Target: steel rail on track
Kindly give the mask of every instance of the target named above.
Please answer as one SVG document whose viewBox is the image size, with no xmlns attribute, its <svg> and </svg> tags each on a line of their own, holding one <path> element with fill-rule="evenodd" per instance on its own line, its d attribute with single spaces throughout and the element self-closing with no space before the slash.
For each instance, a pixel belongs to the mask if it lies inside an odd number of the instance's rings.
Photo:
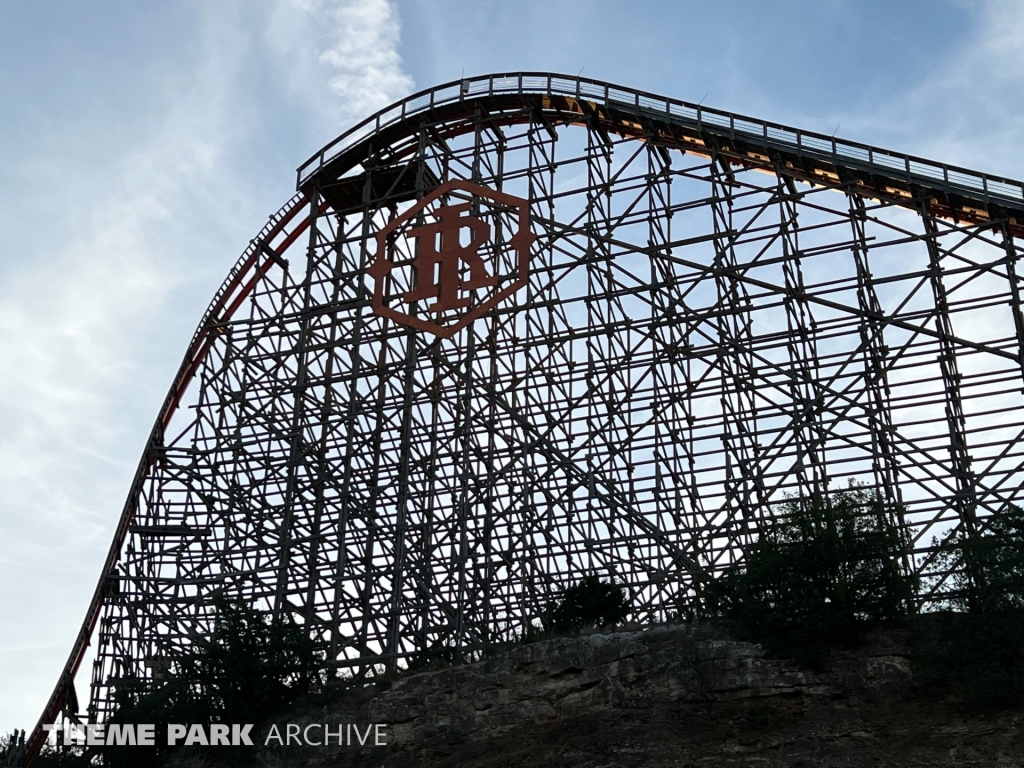
<svg viewBox="0 0 1024 768">
<path fill-rule="evenodd" d="M 654 120 L 702 134 L 827 165 L 949 195 L 957 195 L 984 205 L 999 205 L 1024 214 L 1024 182 L 851 141 L 588 78 L 542 72 L 514 72 L 465 78 L 415 93 L 373 115 L 331 141 L 297 169 L 297 188 L 301 188 L 355 148 L 404 123 L 415 123 L 433 113 L 457 114 L 460 110 L 471 114 L 476 104 L 485 104 L 499 97 L 556 97 L 592 103 L 639 120 Z"/>
</svg>

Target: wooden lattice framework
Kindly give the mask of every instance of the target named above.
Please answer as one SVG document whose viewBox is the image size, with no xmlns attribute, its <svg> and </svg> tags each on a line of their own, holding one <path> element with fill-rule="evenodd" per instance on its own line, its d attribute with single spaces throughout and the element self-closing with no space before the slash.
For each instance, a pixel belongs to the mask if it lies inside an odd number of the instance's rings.
<svg viewBox="0 0 1024 768">
<path fill-rule="evenodd" d="M 303 622 L 340 674 L 371 677 L 438 643 L 471 653 L 516 636 L 556 591 L 591 572 L 619 581 L 630 593 L 636 621 L 663 621 L 702 582 L 733 562 L 787 494 L 808 495 L 857 480 L 900 509 L 913 549 L 907 561 L 931 586 L 926 602 L 944 588 L 930 549 L 933 536 L 980 525 L 1023 496 L 1024 336 L 1019 275 L 1024 200 L 1020 183 L 581 78 L 512 73 L 462 80 L 411 96 L 347 132 L 300 168 L 297 194 L 274 216 L 237 263 L 199 326 L 147 446 L 81 634 L 41 723 L 78 709 L 72 682 L 90 641 L 96 645 L 87 715 L 96 721 L 110 714 L 110 684 L 123 675 L 150 676 L 211 626 L 214 596 L 236 597 Z M 524 284 L 447 338 L 374 311 L 371 266 L 381 246 L 394 266 L 381 285 L 381 302 L 429 322 L 453 322 L 486 299 L 485 291 L 467 290 L 470 307 L 442 317 L 404 296 L 415 288 L 415 240 L 376 237 L 444 183 L 455 183 L 454 197 L 490 228 L 482 253 L 500 288 L 516 281 L 513 208 L 466 191 L 474 184 L 529 203 L 529 275 Z M 430 221 L 430 205 L 408 217 L 412 224 Z"/>
</svg>

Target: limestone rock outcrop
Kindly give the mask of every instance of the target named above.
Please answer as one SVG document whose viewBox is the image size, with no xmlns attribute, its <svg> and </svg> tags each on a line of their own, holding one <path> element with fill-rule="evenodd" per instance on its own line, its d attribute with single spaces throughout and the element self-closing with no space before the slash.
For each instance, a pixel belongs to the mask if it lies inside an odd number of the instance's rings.
<svg viewBox="0 0 1024 768">
<path fill-rule="evenodd" d="M 383 686 L 340 692 L 327 704 L 299 709 L 278 721 L 296 723 L 387 723 L 389 746 L 262 746 L 250 757 L 254 766 L 294 766 L 475 766 L 501 768 L 524 766 L 632 767 L 691 766 L 911 766 L 962 765 L 1024 767 L 1023 712 L 963 716 L 952 702 L 914 690 L 909 653 L 890 637 L 881 636 L 859 652 L 835 656 L 817 673 L 789 661 L 768 658 L 759 646 L 722 638 L 709 631 L 678 625 L 552 639 L 509 649 L 478 662 L 405 675 Z M 169 762 L 180 767 L 219 764 L 211 755 L 180 752 Z"/>
</svg>

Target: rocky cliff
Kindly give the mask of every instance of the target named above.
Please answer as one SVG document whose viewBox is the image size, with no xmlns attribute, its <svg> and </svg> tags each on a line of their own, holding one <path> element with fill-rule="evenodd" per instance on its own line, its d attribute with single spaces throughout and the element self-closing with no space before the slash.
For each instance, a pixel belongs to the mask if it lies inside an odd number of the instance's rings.
<svg viewBox="0 0 1024 768">
<path fill-rule="evenodd" d="M 383 687 L 340 692 L 332 699 L 277 719 L 282 735 L 286 725 L 387 723 L 388 746 L 261 746 L 243 762 L 263 766 L 475 766 L 499 768 L 518 766 L 816 766 L 1024 766 L 1023 712 L 966 715 L 954 703 L 914 688 L 907 650 L 891 637 L 880 637 L 859 653 L 835 657 L 818 673 L 788 662 L 766 658 L 759 646 L 723 639 L 707 631 L 681 626 L 554 639 L 517 647 L 480 662 L 407 675 Z M 172 756 L 171 766 L 217 765 L 222 758 L 189 749 Z"/>
</svg>

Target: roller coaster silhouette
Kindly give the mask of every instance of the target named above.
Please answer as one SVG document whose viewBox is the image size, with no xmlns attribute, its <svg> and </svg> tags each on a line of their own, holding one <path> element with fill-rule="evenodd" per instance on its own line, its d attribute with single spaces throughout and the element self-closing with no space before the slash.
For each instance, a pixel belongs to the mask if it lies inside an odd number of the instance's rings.
<svg viewBox="0 0 1024 768">
<path fill-rule="evenodd" d="M 898 509 L 912 545 L 906 565 L 925 578 L 921 601 L 936 600 L 946 583 L 930 548 L 931 536 L 978 528 L 1024 495 L 1024 326 L 1018 270 L 1024 226 L 1024 184 L 585 78 L 517 72 L 460 80 L 409 96 L 341 135 L 299 168 L 297 192 L 249 243 L 199 324 L 143 453 L 82 629 L 27 750 L 34 756 L 42 742 L 42 724 L 73 716 L 101 722 L 112 712 L 112 686 L 123 676 L 150 678 L 213 626 L 216 597 L 237 599 L 302 623 L 323 651 L 330 674 L 368 679 L 400 667 L 421 650 L 441 644 L 469 655 L 520 635 L 554 594 L 591 573 L 617 580 L 628 592 L 637 622 L 659 622 L 738 557 L 785 496 L 815 494 L 856 479 Z M 87 709 L 80 714 L 74 681 L 93 645 Z"/>
</svg>

